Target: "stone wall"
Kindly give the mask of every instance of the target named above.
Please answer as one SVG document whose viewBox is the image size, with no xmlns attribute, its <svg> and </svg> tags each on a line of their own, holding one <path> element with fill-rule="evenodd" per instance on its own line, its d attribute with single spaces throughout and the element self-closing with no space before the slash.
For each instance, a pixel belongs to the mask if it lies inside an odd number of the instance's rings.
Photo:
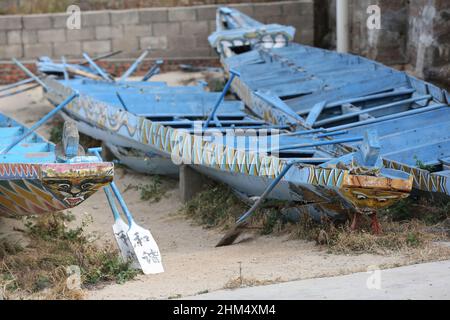
<svg viewBox="0 0 450 320">
<path fill-rule="evenodd" d="M 83 11 L 106 10 L 118 10 L 142 8 L 155 7 L 195 6 L 202 5 L 235 4 L 244 2 L 249 3 L 280 2 L 290 0 L 280 0 L 276 1 L 272 0 L 192 0 L 76 0 L 78 1 L 70 0 L 0 0 L 0 14 L 27 14 L 50 13 L 65 12 L 67 7 L 72 4 L 77 4 Z"/>
<path fill-rule="evenodd" d="M 216 58 L 216 54 L 210 47 L 207 41 L 207 36 L 215 30 L 215 19 L 216 5 L 187 7 L 97 11 L 81 11 L 81 30 L 70 30 L 66 28 L 67 14 L 11 15 L 0 16 L 0 61 L 14 57 L 24 60 L 30 60 L 43 55 L 58 58 L 63 55 L 69 58 L 78 58 L 84 52 L 94 55 L 120 50 L 124 52 L 116 58 L 132 58 L 138 56 L 147 46 L 152 49 L 150 57 L 175 58 Z M 313 0 L 280 2 L 239 4 L 233 6 L 260 21 L 269 22 L 276 22 L 293 25 L 299 29 L 296 41 L 312 44 L 314 35 L 313 30 Z"/>
<path fill-rule="evenodd" d="M 408 27 L 408 37 L 406 45 L 406 50 L 409 56 L 409 67 L 411 71 L 419 77 L 425 78 L 450 89 L 450 8 L 448 0 L 410 0 Z"/>
<path fill-rule="evenodd" d="M 351 52 L 407 71 L 416 76 L 433 82 L 450 90 L 450 8 L 447 0 L 350 0 L 349 21 L 351 45 L 350 43 Z M 333 49 L 336 47 L 336 22 L 335 18 L 336 6 L 336 1 L 316 0 L 315 7 L 320 9 L 323 25 L 320 29 L 316 25 L 315 44 L 321 47 Z M 378 5 L 381 10 L 381 30 L 369 30 L 365 24 L 369 16 L 366 9 L 370 5 Z M 320 21 L 316 13 L 316 21 Z"/>
</svg>

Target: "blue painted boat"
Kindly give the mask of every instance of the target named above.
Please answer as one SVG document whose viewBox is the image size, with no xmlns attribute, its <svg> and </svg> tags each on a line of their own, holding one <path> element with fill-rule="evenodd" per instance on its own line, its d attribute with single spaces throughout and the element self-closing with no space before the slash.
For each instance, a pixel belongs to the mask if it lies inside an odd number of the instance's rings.
<svg viewBox="0 0 450 320">
<path fill-rule="evenodd" d="M 46 77 L 44 81 L 46 88 L 46 97 L 55 105 L 76 91 L 80 96 L 62 111 L 65 115 L 77 121 L 80 130 L 106 141 L 113 141 L 113 145 L 132 149 L 150 155 L 149 162 L 153 162 L 153 155 L 158 155 L 175 166 L 187 164 L 209 177 L 226 183 L 242 193 L 256 197 L 281 174 L 290 161 L 308 158 L 292 167 L 270 194 L 271 198 L 294 201 L 307 209 L 332 215 L 346 214 L 353 209 L 373 213 L 374 208 L 385 207 L 409 195 L 412 185 L 412 177 L 404 172 L 379 167 L 376 144 L 371 135 L 357 138 L 366 141 L 366 147 L 351 153 L 347 152 L 339 165 L 319 166 L 326 150 L 338 150 L 340 146 L 330 140 L 326 135 L 316 134 L 302 137 L 290 136 L 286 126 L 270 125 L 263 121 L 254 119 L 243 112 L 243 106 L 239 101 L 220 104 L 219 109 L 210 126 L 205 129 L 205 117 L 211 110 L 217 94 L 211 92 L 211 102 L 205 94 L 192 93 L 181 98 L 168 87 L 168 91 L 162 90 L 157 96 L 147 91 L 141 96 L 118 88 L 127 110 L 117 100 L 115 90 L 97 91 L 95 86 L 78 85 L 82 82 L 67 82 Z M 173 103 L 177 106 L 174 110 L 184 109 L 184 120 L 167 115 Z M 191 105 L 197 105 L 197 110 L 187 117 Z M 153 107 L 160 102 L 165 103 L 163 110 Z M 196 114 L 201 106 L 206 113 Z M 303 144 L 303 150 L 291 145 Z M 153 110 L 151 114 L 144 113 L 145 109 Z M 199 98 L 204 99 L 198 106 Z"/>
<path fill-rule="evenodd" d="M 291 43 L 281 48 L 247 48 L 246 52 L 240 51 L 228 56 L 224 55 L 220 47 L 215 47 L 221 56 L 224 69 L 239 72 L 241 76 L 233 82 L 232 89 L 253 112 L 270 123 L 287 125 L 297 128 L 290 136 L 311 137 L 315 134 L 321 134 L 331 139 L 342 139 L 338 149 L 322 150 L 320 157 L 327 159 L 320 166 L 327 166 L 335 164 L 337 158 L 357 149 L 362 142 L 350 140 L 370 130 L 376 130 L 379 138 L 380 152 L 385 167 L 399 169 L 414 176 L 414 188 L 421 191 L 434 192 L 450 195 L 450 94 L 436 86 L 362 57 Z M 221 22 L 229 20 L 229 16 L 240 16 L 242 20 L 246 16 L 232 9 L 219 9 L 217 23 L 222 28 L 228 27 Z M 290 151 L 298 150 L 294 143 Z M 239 26 L 232 26 L 231 30 L 238 30 Z M 220 38 L 220 27 L 215 35 Z M 310 157 L 318 157 L 314 153 Z"/>
<path fill-rule="evenodd" d="M 412 185 L 412 176 L 399 170 L 383 168 L 380 164 L 378 141 L 374 132 L 343 140 L 319 133 L 312 133 L 304 136 L 290 135 L 288 124 L 271 124 L 248 115 L 244 110 L 244 105 L 238 101 L 222 101 L 226 91 L 236 74 L 230 79 L 222 93 L 199 92 L 198 88 L 174 87 L 155 85 L 143 81 L 133 82 L 125 81 L 122 76 L 117 82 L 96 65 L 95 70 L 104 80 L 69 79 L 59 80 L 48 77 L 42 80 L 46 96 L 55 105 L 77 92 L 78 98 L 62 110 L 63 116 L 76 120 L 80 130 L 115 147 L 121 148 L 128 155 L 131 150 L 140 152 L 135 158 L 141 165 L 143 156 L 148 156 L 149 162 L 157 164 L 144 170 L 167 170 L 168 164 L 174 167 L 182 164 L 189 165 L 205 175 L 228 184 L 240 192 L 250 196 L 258 196 L 269 186 L 277 182 L 269 197 L 282 200 L 293 201 L 311 211 L 321 212 L 331 215 L 342 215 L 350 211 L 367 212 L 374 216 L 375 209 L 387 206 L 409 195 Z M 343 149 L 342 142 L 365 141 L 360 149 Z M 157 156 L 162 162 L 153 161 Z"/>
<path fill-rule="evenodd" d="M 285 26 L 277 24 L 263 24 L 236 10 L 225 7 L 220 7 L 217 12 L 216 31 L 208 37 L 209 44 L 218 51 L 221 56 L 227 57 L 239 53 L 258 48 L 277 48 L 286 46 L 293 40 L 295 33 L 295 28 L 289 26 Z"/>
<path fill-rule="evenodd" d="M 99 162 L 97 158 L 84 155 L 82 148 L 78 146 L 77 134 L 73 131 L 74 125 L 66 124 L 65 133 L 69 132 L 67 128 L 72 128 L 71 135 L 67 134 L 66 142 L 55 146 L 27 127 L 5 115 L 0 114 L 0 214 L 11 216 L 34 215 L 60 211 L 77 206 L 88 198 L 99 189 L 112 181 L 114 169 L 113 164 L 108 162 Z"/>
<path fill-rule="evenodd" d="M 47 96 L 54 105 L 59 103 L 61 96 L 56 96 L 61 92 L 68 91 L 77 92 L 90 105 L 103 105 L 105 112 L 119 114 L 120 112 L 133 114 L 138 122 L 149 120 L 155 123 L 177 129 L 184 129 L 191 133 L 201 128 L 213 110 L 216 102 L 223 99 L 222 93 L 207 92 L 203 85 L 187 86 L 168 86 L 165 82 L 143 81 L 127 81 L 126 77 L 110 82 L 110 77 L 96 65 L 96 75 L 104 73 L 103 80 L 93 80 L 79 77 L 60 79 L 48 79 L 44 85 L 49 88 Z M 100 126 L 92 120 L 87 110 L 82 115 L 72 112 L 70 108 L 65 108 L 61 113 L 64 118 L 75 120 L 81 132 L 104 142 L 104 148 L 109 150 L 122 163 L 139 172 L 167 175 L 178 175 L 178 166 L 165 154 L 154 150 L 130 138 L 130 132 L 117 131 L 117 128 L 109 128 Z M 224 132 L 227 128 L 256 129 L 261 127 L 280 128 L 287 128 L 286 126 L 272 125 L 250 116 L 245 112 L 243 103 L 239 101 L 223 101 L 209 124 L 210 128 Z M 135 63 L 129 70 L 135 69 L 138 63 Z"/>
</svg>

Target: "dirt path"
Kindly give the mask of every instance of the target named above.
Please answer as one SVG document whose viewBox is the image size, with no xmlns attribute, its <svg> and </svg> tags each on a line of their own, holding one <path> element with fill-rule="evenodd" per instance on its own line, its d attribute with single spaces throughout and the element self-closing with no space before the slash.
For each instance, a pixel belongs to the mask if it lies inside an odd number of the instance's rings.
<svg viewBox="0 0 450 320">
<path fill-rule="evenodd" d="M 371 265 L 386 266 L 404 265 L 410 261 L 407 257 L 397 255 L 389 256 L 379 256 L 367 254 L 355 256 L 332 255 L 318 248 L 314 243 L 302 241 L 290 241 L 282 237 L 259 237 L 255 239 L 250 238 L 234 246 L 219 248 L 213 247 L 222 236 L 218 231 L 205 229 L 194 225 L 180 214 L 179 210 L 182 206 L 178 194 L 177 183 L 173 182 L 174 187 L 169 190 L 164 198 L 158 203 L 140 200 L 139 190 L 130 189 L 123 194 L 138 223 L 151 230 L 160 248 L 166 273 L 147 276 L 141 275 L 134 280 L 121 285 L 112 284 L 87 292 L 87 299 L 151 299 L 189 296 L 221 289 L 233 279 L 239 276 L 241 267 L 243 278 L 256 285 L 266 283 L 338 275 L 364 271 Z M 52 109 L 42 97 L 40 89 L 36 89 L 31 92 L 0 100 L 0 110 L 5 113 L 29 125 Z M 113 220 L 106 200 L 102 192 L 98 192 L 82 205 L 70 211 L 79 217 L 89 213 L 95 219 L 87 230 L 97 234 L 101 241 L 113 241 L 111 227 Z M 152 177 L 133 173 L 127 170 L 117 169 L 115 180 L 122 192 L 130 184 L 147 183 Z M 168 80 L 175 85 L 179 79 L 201 78 L 198 74 L 170 73 L 158 76 L 157 80 Z M 14 237 L 18 233 L 12 230 L 19 220 L 0 218 L 0 232 Z M 49 126 L 45 126 L 39 132 L 48 136 Z"/>
</svg>

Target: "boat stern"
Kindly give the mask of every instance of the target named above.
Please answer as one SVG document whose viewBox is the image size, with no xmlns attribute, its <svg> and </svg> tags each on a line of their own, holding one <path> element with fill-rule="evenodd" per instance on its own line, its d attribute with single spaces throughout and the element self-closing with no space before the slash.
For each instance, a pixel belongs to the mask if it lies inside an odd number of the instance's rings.
<svg viewBox="0 0 450 320">
<path fill-rule="evenodd" d="M 41 166 L 41 178 L 43 187 L 68 208 L 75 207 L 84 201 L 102 187 L 113 181 L 114 167 L 113 163 L 105 162 L 89 162 L 87 163 L 72 163 L 50 164 L 45 164 Z"/>
<path fill-rule="evenodd" d="M 397 171 L 396 176 L 392 176 L 392 170 L 389 175 L 384 175 L 382 174 L 378 176 L 350 174 L 345 175 L 340 191 L 343 197 L 354 206 L 358 211 L 371 213 L 376 210 L 388 207 L 392 205 L 396 202 L 409 196 L 413 186 L 413 179 L 412 175 L 404 174 L 404 172 Z"/>
</svg>

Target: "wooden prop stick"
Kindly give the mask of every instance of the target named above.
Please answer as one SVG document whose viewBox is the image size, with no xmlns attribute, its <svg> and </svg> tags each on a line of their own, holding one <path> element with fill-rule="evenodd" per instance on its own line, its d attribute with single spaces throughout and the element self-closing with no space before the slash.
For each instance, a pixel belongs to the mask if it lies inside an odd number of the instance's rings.
<svg viewBox="0 0 450 320">
<path fill-rule="evenodd" d="M 114 81 L 114 79 L 105 71 L 100 67 L 91 59 L 87 53 L 83 53 L 83 57 L 88 61 L 91 66 L 92 67 L 97 71 L 104 80 L 109 81 Z"/>
<path fill-rule="evenodd" d="M 207 129 L 209 125 L 210 122 L 214 119 L 216 123 L 217 126 L 220 126 L 220 124 L 215 116 L 218 109 L 230 87 L 232 82 L 236 76 L 240 76 L 238 72 L 233 70 L 230 70 L 231 75 L 223 89 L 221 94 L 215 105 L 213 109 L 203 126 L 203 129 Z"/>
<path fill-rule="evenodd" d="M 96 61 L 107 58 L 111 57 L 118 54 L 122 53 L 122 50 L 117 50 L 119 51 L 116 51 L 102 55 L 92 58 L 92 61 Z M 85 62 L 81 62 L 80 65 L 85 65 L 89 64 L 89 61 L 83 61 Z"/>
<path fill-rule="evenodd" d="M 223 237 L 218 243 L 215 247 L 226 246 L 231 245 L 238 237 L 242 233 L 244 229 L 248 224 L 247 220 L 256 210 L 262 203 L 265 199 L 278 184 L 281 180 L 286 174 L 293 165 L 302 161 L 295 160 L 287 163 L 281 172 L 269 185 L 258 199 L 246 213 L 245 213 L 238 219 L 234 228 L 227 232 Z"/>
<path fill-rule="evenodd" d="M 47 85 L 43 82 L 42 81 L 39 77 L 34 74 L 19 61 L 14 58 L 13 57 L 13 62 L 23 71 L 30 77 L 34 79 L 37 82 L 44 88 L 47 90 L 49 90 L 48 89 Z"/>
<path fill-rule="evenodd" d="M 138 67 L 142 62 L 149 52 L 148 48 L 147 50 L 144 51 L 139 57 L 129 68 L 129 69 L 120 77 L 119 82 L 127 81 L 126 80 Z"/>
</svg>

